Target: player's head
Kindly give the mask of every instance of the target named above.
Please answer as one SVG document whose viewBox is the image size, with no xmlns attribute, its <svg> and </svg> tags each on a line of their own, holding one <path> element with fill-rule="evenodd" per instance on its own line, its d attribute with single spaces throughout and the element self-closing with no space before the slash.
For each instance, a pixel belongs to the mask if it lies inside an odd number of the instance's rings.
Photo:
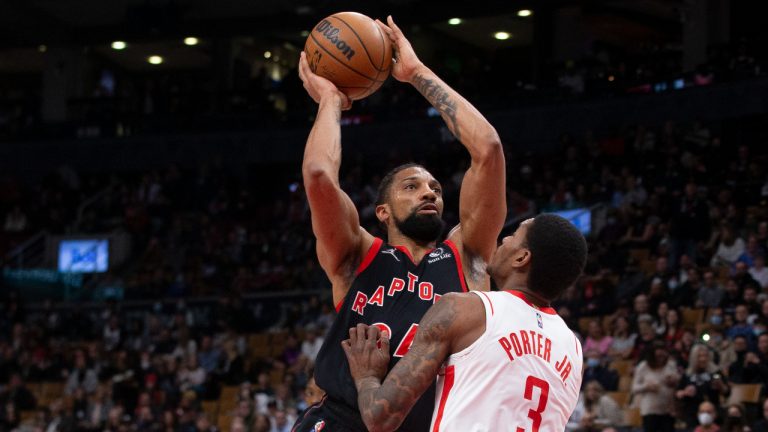
<svg viewBox="0 0 768 432">
<path fill-rule="evenodd" d="M 388 231 L 396 229 L 404 235 L 418 242 L 427 243 L 437 240 L 441 234 L 445 225 L 442 219 L 443 206 L 442 189 L 439 182 L 422 166 L 414 163 L 409 163 L 395 168 L 385 175 L 379 186 L 376 204 L 376 215 L 379 221 L 386 226 Z"/>
<path fill-rule="evenodd" d="M 574 225 L 562 217 L 552 214 L 542 214 L 523 222 L 513 235 L 504 238 L 488 266 L 488 271 L 501 288 L 510 277 L 519 279 L 514 285 L 524 284 L 532 292 L 545 299 L 550 301 L 555 299 L 577 280 L 582 272 L 587 259 L 587 244 L 583 236 Z"/>
</svg>

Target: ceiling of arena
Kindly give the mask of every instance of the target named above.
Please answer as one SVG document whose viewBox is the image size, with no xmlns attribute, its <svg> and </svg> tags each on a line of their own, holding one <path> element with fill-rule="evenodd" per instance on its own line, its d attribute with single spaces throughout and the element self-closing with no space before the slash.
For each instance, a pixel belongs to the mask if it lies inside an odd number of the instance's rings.
<svg viewBox="0 0 768 432">
<path fill-rule="evenodd" d="M 529 7 L 535 12 L 545 7 L 580 6 L 594 28 L 620 42 L 622 38 L 658 38 L 678 31 L 680 19 L 688 0 L 595 0 L 591 1 L 559 0 L 539 1 L 494 0 L 469 2 L 425 0 L 380 0 L 367 2 L 347 0 L 12 0 L 1 0 L 0 5 L 0 71 L 20 71 L 39 70 L 44 64 L 43 54 L 51 47 L 59 46 L 83 48 L 107 56 L 128 67 L 146 65 L 144 54 L 151 51 L 168 53 L 175 52 L 178 67 L 204 66 L 209 60 L 205 52 L 215 38 L 246 38 L 257 48 L 288 43 L 299 47 L 303 42 L 302 31 L 306 31 L 321 17 L 343 10 L 356 10 L 381 19 L 390 13 L 409 30 L 418 27 L 484 49 L 532 44 L 535 19 L 518 18 L 515 11 Z M 186 36 L 201 37 L 202 45 L 185 53 L 179 51 L 180 39 Z M 112 40 L 125 40 L 135 49 L 132 54 L 127 51 L 118 56 L 108 48 Z M 502 29 L 514 34 L 508 41 L 498 41 L 489 36 L 489 29 Z M 447 26 L 447 18 L 460 17 L 465 20 L 461 26 Z"/>
</svg>

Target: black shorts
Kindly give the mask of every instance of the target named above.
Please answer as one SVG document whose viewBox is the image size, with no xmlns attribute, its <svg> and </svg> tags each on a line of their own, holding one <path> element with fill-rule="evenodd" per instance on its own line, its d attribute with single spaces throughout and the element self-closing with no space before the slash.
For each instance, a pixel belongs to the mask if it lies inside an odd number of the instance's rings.
<svg viewBox="0 0 768 432">
<path fill-rule="evenodd" d="M 304 413 L 300 416 L 291 431 L 294 432 L 368 432 L 358 412 L 345 404 L 330 399 L 326 396 L 318 403 L 307 408 Z"/>
</svg>

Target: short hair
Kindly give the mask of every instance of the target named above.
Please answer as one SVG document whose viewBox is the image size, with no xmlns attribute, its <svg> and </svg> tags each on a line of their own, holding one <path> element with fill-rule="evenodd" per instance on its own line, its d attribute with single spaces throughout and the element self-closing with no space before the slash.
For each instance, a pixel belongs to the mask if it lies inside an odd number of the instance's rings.
<svg viewBox="0 0 768 432">
<path fill-rule="evenodd" d="M 525 242 L 531 253 L 531 260 L 528 278 L 528 286 L 535 293 L 550 301 L 554 300 L 573 284 L 581 274 L 585 266 L 587 258 L 587 244 L 585 238 L 575 226 L 563 217 L 553 214 L 540 214 L 534 218 L 528 229 Z"/>
<path fill-rule="evenodd" d="M 403 170 L 416 167 L 425 169 L 422 165 L 412 162 L 397 166 L 388 172 L 382 179 L 378 187 L 377 193 L 376 204 L 377 206 L 385 203 L 388 201 L 390 194 L 390 188 L 396 175 Z"/>
</svg>

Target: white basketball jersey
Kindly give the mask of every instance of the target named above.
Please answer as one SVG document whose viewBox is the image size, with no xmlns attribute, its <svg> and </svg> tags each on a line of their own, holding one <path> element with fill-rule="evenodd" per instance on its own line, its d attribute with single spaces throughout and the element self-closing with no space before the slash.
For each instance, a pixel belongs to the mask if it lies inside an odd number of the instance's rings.
<svg viewBox="0 0 768 432">
<path fill-rule="evenodd" d="M 537 309 L 520 293 L 515 291 L 487 292 L 471 291 L 481 298 L 485 307 L 486 319 L 486 330 L 475 342 L 465 349 L 450 356 L 441 370 L 438 379 L 435 408 L 431 428 L 431 432 L 562 432 L 577 402 L 582 378 L 582 355 L 580 342 L 552 308 Z"/>
</svg>

